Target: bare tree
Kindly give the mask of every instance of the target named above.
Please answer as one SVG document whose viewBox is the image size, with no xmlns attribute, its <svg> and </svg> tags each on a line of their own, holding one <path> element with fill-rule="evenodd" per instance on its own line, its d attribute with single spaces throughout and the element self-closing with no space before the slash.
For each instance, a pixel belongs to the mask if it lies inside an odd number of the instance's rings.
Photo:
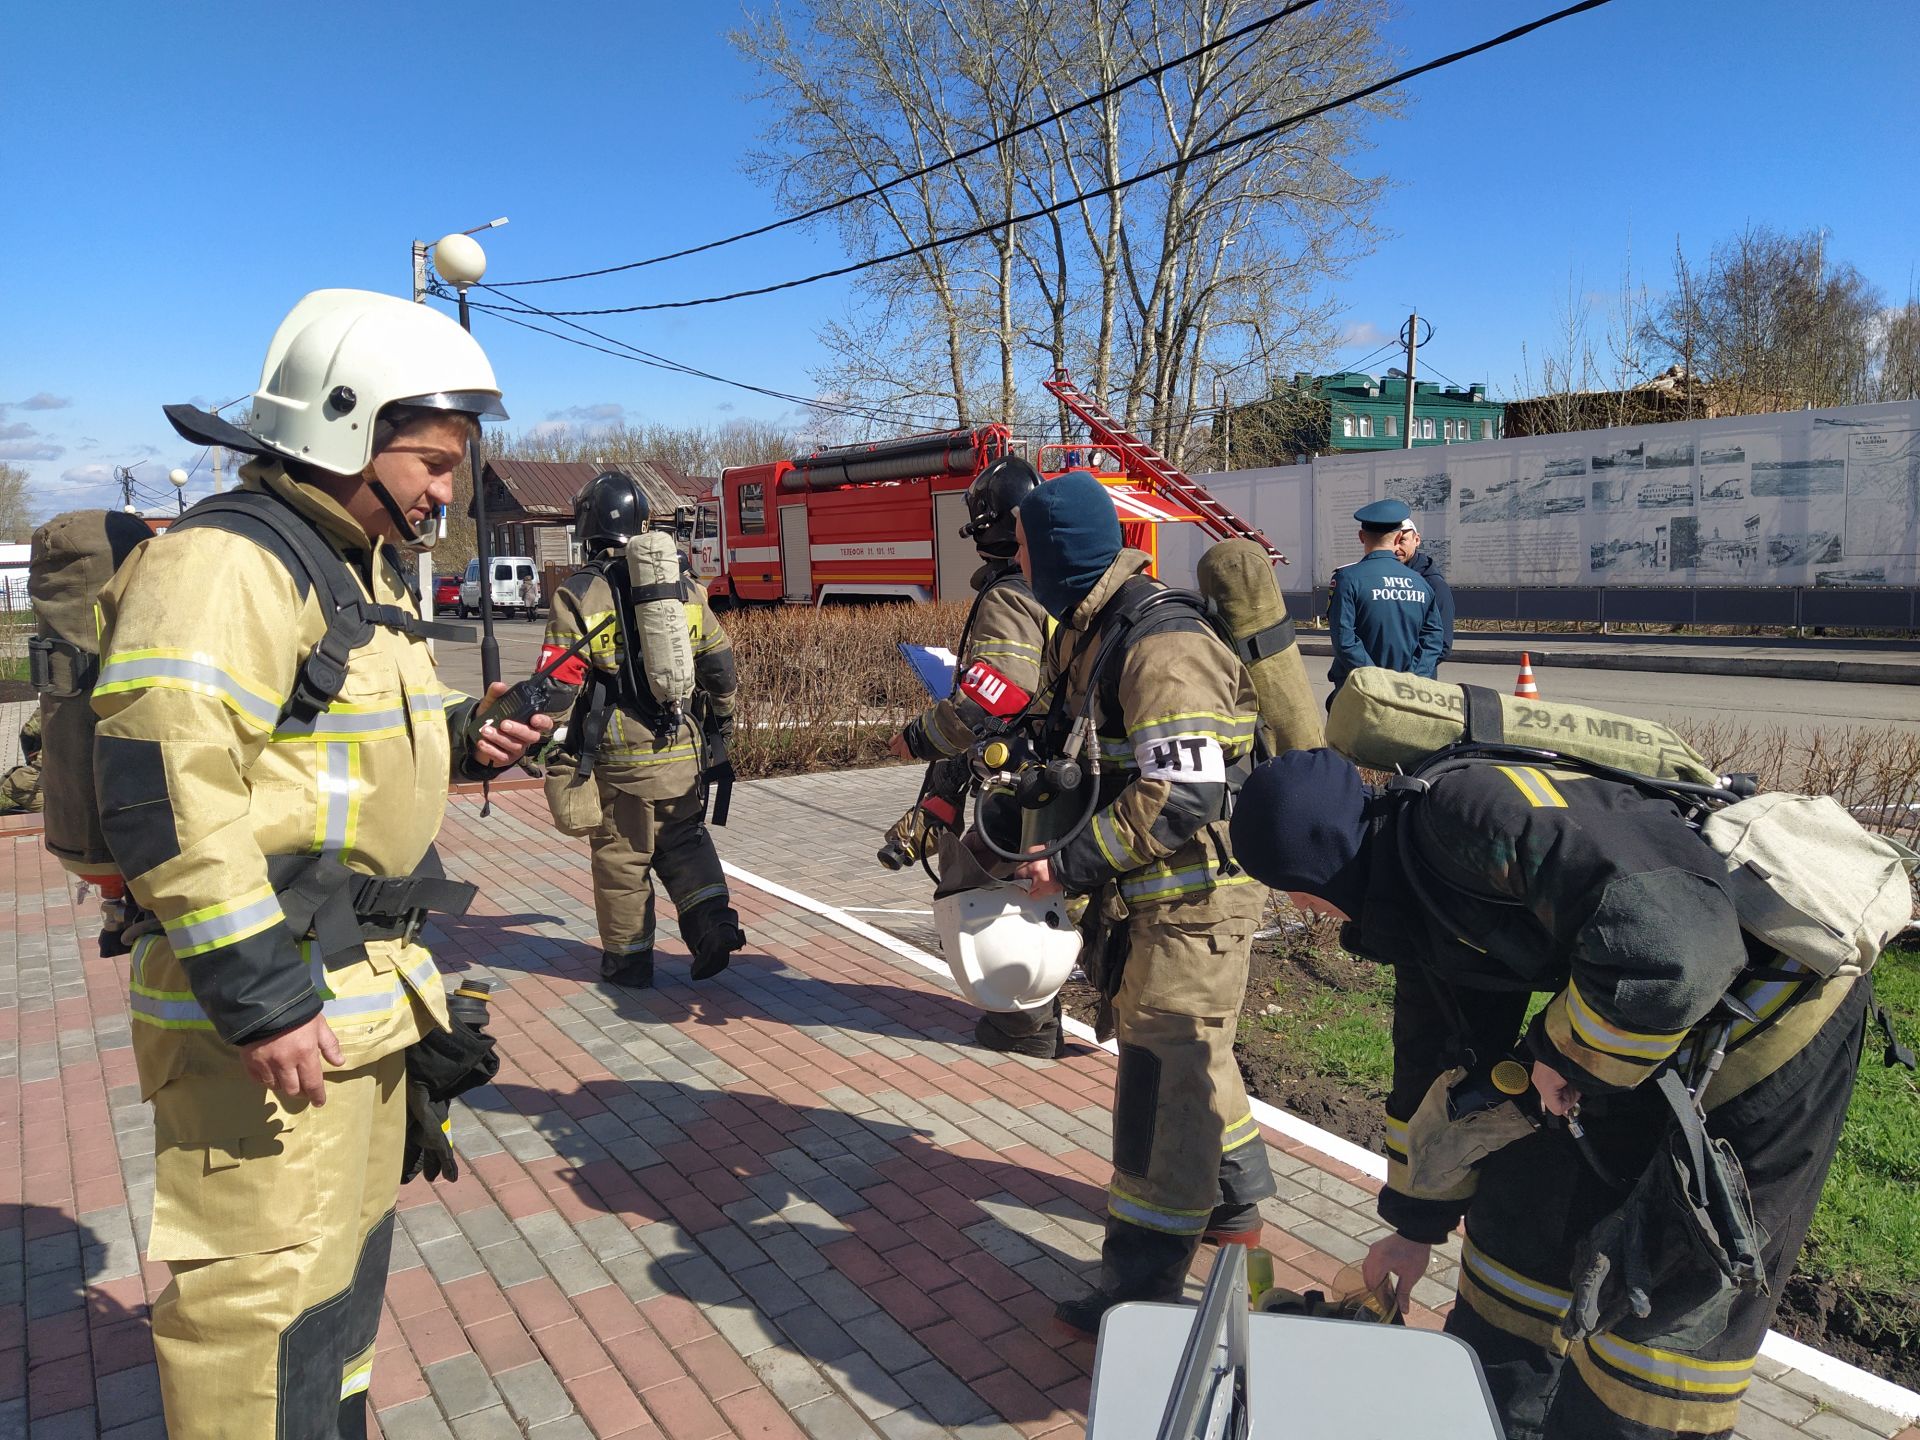
<svg viewBox="0 0 1920 1440">
<path fill-rule="evenodd" d="M 1373 244 L 1372 213 L 1382 182 L 1353 172 L 1367 117 L 1393 108 L 1380 97 L 1210 156 L 1204 151 L 1379 77 L 1386 65 L 1375 0 L 1334 0 L 953 165 L 833 213 L 841 242 L 864 258 L 989 226 L 980 238 L 923 251 L 858 276 L 851 315 L 823 335 L 836 360 L 819 379 L 871 408 L 939 402 L 964 424 L 993 418 L 1035 432 L 1064 421 L 1034 394 L 1036 376 L 1063 364 L 1177 460 L 1202 390 L 1217 372 L 1255 361 L 1267 377 L 1326 349 L 1332 314 L 1322 283 Z M 816 0 L 805 33 L 791 31 L 777 11 L 750 15 L 733 40 L 769 76 L 770 146 L 749 161 L 789 210 L 803 210 L 949 158 L 1224 35 L 1266 10 L 1255 0 Z M 1163 164 L 1168 173 L 1124 191 L 1072 201 L 1056 213 L 1010 226 L 1006 218 L 1114 185 Z"/>
<path fill-rule="evenodd" d="M 9 463 L 0 462 L 0 541 L 11 543 L 23 543 L 30 539 L 33 528 L 28 490 L 28 474 L 24 469 Z"/>
<path fill-rule="evenodd" d="M 1920 400 L 1920 303 L 1910 298 L 1906 305 L 1886 315 L 1880 347 L 1878 393 L 1881 400 Z"/>
<path fill-rule="evenodd" d="M 1832 262 L 1826 255 L 1825 230 L 1790 236 L 1758 225 L 1714 247 L 1704 272 L 1696 273 L 1676 245 L 1674 288 L 1649 314 L 1642 332 L 1648 346 L 1667 355 L 1711 386 L 1714 408 L 1725 414 L 1760 413 L 1791 408 L 1850 404 L 1876 398 L 1882 299 L 1876 288 L 1850 264 Z"/>
<path fill-rule="evenodd" d="M 742 417 L 716 425 L 675 425 L 657 422 L 625 423 L 602 427 L 488 433 L 488 455 L 502 458 L 597 464 L 612 468 L 639 461 L 659 462 L 686 475 L 717 477 L 722 468 L 791 456 L 806 439 L 786 424 Z"/>
</svg>

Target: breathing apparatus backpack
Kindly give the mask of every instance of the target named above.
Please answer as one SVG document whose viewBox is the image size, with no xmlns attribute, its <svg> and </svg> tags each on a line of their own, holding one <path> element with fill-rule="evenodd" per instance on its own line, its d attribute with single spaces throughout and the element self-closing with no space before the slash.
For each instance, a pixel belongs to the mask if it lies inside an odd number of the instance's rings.
<svg viewBox="0 0 1920 1440">
<path fill-rule="evenodd" d="M 1783 792 L 1757 793 L 1751 776 L 1720 776 L 1682 737 L 1664 725 L 1581 706 L 1518 700 L 1483 689 L 1368 668 L 1353 671 L 1335 699 L 1328 720 L 1328 743 L 1357 764 L 1402 772 L 1388 789 L 1414 795 L 1439 770 L 1463 763 L 1546 763 L 1564 766 L 1672 800 L 1725 865 L 1725 885 L 1743 930 L 1767 946 L 1824 977 L 1867 973 L 1913 916 L 1912 877 L 1920 857 L 1892 838 L 1869 831 L 1832 797 Z"/>
<path fill-rule="evenodd" d="M 120 511 L 65 512 L 40 527 L 33 536 L 29 566 L 29 588 L 39 631 L 29 642 L 31 676 L 40 696 L 43 736 L 42 776 L 46 849 L 70 872 L 116 897 L 123 883 L 100 827 L 94 787 L 93 754 L 96 719 L 90 703 L 100 669 L 96 609 L 97 595 L 138 545 L 158 538 L 144 522 Z M 349 654 L 370 640 L 376 625 L 418 637 L 471 641 L 473 628 L 422 620 L 399 607 L 368 602 L 348 566 L 309 521 L 278 497 L 266 491 L 236 490 L 202 499 L 168 532 L 215 527 L 250 539 L 286 566 L 301 594 L 315 594 L 328 627 L 302 664 L 279 719 L 310 719 L 331 704 L 345 683 Z"/>
</svg>

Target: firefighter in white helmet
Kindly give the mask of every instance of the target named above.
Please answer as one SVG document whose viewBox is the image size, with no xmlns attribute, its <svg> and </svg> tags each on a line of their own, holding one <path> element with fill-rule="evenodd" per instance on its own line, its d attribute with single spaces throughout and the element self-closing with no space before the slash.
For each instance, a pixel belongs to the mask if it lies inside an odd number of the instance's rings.
<svg viewBox="0 0 1920 1440">
<path fill-rule="evenodd" d="M 491 365 L 470 335 L 428 307 L 369 292 L 327 289 L 302 298 L 274 335 L 245 430 L 184 406 L 167 412 L 183 435 L 252 453 L 241 489 L 134 551 L 100 595 L 102 667 L 95 687 L 97 784 L 103 832 L 147 923 L 131 954 L 133 1040 L 142 1093 L 155 1106 L 155 1195 L 148 1254 L 173 1272 L 151 1315 L 168 1430 L 173 1437 L 360 1437 L 404 1153 L 435 1150 L 429 1174 L 453 1169 L 445 1135 L 410 1132 L 408 1049 L 486 1037 L 449 1028 L 447 1000 L 431 955 L 414 940 L 425 909 L 461 909 L 472 888 L 443 879 L 431 854 L 452 777 L 483 778 L 516 761 L 539 732 L 519 724 L 487 725 L 437 680 L 401 555 L 431 545 L 478 418 L 504 415 Z"/>
</svg>

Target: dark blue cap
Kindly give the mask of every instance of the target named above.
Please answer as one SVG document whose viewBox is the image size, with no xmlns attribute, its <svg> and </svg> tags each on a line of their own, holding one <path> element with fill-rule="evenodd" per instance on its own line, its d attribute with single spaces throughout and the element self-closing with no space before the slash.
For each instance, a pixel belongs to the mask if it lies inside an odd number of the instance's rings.
<svg viewBox="0 0 1920 1440">
<path fill-rule="evenodd" d="M 1366 529 L 1388 533 L 1398 529 L 1412 516 L 1409 506 L 1401 500 L 1386 499 L 1370 503 L 1354 512 L 1354 518 Z"/>
</svg>

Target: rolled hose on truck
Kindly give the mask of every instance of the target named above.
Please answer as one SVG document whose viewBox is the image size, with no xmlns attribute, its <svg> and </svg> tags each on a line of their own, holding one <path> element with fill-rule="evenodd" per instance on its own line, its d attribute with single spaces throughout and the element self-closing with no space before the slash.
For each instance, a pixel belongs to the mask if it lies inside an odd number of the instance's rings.
<svg viewBox="0 0 1920 1440">
<path fill-rule="evenodd" d="M 1467 705 L 1462 686 L 1374 667 L 1351 671 L 1333 701 L 1326 723 L 1326 744 L 1357 764 L 1385 771 L 1410 768 L 1467 737 Z M 1493 737 L 1506 745 L 1547 751 L 1652 778 L 1718 788 L 1722 778 L 1681 736 L 1663 724 L 1584 706 L 1498 696 L 1504 737 Z"/>
<path fill-rule="evenodd" d="M 687 613 L 681 594 L 678 554 L 671 535 L 660 531 L 649 531 L 628 539 L 624 553 L 631 590 L 633 624 L 636 629 L 645 681 L 656 702 L 668 708 L 684 705 L 694 692 L 695 664 Z"/>
<path fill-rule="evenodd" d="M 1271 560 L 1259 544 L 1237 538 L 1211 546 L 1197 565 L 1197 589 L 1211 606 L 1252 678 L 1270 751 L 1276 755 L 1289 750 L 1317 748 L 1324 743 L 1320 708 L 1315 700 Z"/>
</svg>

